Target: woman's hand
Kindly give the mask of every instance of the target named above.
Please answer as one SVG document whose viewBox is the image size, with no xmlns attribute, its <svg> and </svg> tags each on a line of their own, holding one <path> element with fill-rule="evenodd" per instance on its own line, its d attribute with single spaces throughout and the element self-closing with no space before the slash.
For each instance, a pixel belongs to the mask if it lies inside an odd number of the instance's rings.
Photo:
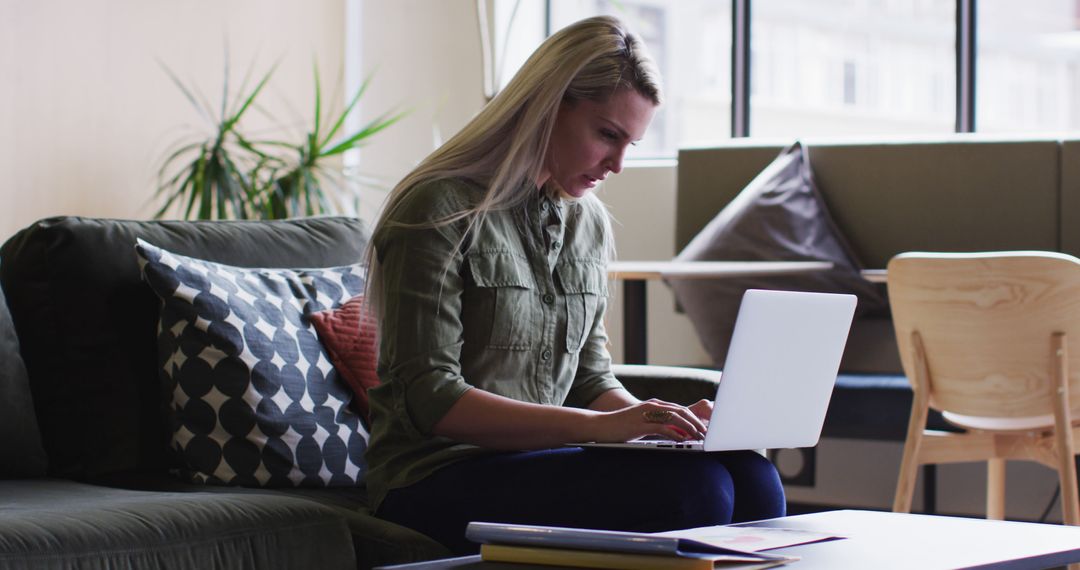
<svg viewBox="0 0 1080 570">
<path fill-rule="evenodd" d="M 702 400 L 689 407 L 682 406 L 656 399 L 652 399 L 617 410 L 602 413 L 592 416 L 588 430 L 590 433 L 589 440 L 600 442 L 623 442 L 649 435 L 656 435 L 678 441 L 703 439 L 707 426 L 707 418 L 711 413 L 711 402 Z"/>
<path fill-rule="evenodd" d="M 712 415 L 713 405 L 712 400 L 702 399 L 688 407 L 690 411 L 696 416 L 703 421 L 706 428 L 707 428 Z"/>
<path fill-rule="evenodd" d="M 655 399 L 641 402 L 622 389 L 605 392 L 585 409 L 527 403 L 500 396 L 475 388 L 465 392 L 433 429 L 434 435 L 495 449 L 541 449 L 555 447 L 568 443 L 591 441 L 602 442 L 623 442 L 649 435 L 655 435 L 678 441 L 703 439 L 713 403 L 703 399 L 689 407 Z"/>
</svg>

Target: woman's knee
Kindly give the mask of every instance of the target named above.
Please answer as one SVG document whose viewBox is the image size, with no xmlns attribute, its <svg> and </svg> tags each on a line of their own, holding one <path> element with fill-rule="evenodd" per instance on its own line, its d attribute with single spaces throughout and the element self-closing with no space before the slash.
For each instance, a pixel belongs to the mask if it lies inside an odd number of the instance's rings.
<svg viewBox="0 0 1080 570">
<path fill-rule="evenodd" d="M 753 451 L 738 451 L 710 454 L 714 461 L 723 465 L 730 474 L 736 484 L 743 479 L 779 482 L 779 474 L 771 461 L 761 454 Z"/>
<path fill-rule="evenodd" d="M 784 516 L 786 512 L 786 497 L 779 474 L 775 467 L 768 459 L 757 453 L 748 451 L 717 455 L 717 459 L 724 464 L 731 476 L 736 498 L 733 513 L 733 522 L 739 522 Z"/>
<path fill-rule="evenodd" d="M 679 461 L 657 461 L 663 466 L 656 478 L 652 497 L 654 510 L 671 518 L 666 523 L 673 529 L 728 524 L 731 520 L 735 499 L 735 491 L 731 475 L 723 465 L 706 459 L 705 454 L 686 455 Z"/>
</svg>

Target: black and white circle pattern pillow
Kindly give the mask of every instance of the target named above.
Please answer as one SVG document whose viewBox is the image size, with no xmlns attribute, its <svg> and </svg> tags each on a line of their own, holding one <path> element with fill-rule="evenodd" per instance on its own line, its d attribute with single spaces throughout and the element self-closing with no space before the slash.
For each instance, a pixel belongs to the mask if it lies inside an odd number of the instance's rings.
<svg viewBox="0 0 1080 570">
<path fill-rule="evenodd" d="M 163 379 L 171 393 L 173 421 L 172 447 L 178 452 L 187 478 L 195 482 L 261 487 L 308 487 L 353 486 L 363 480 L 368 432 L 349 405 L 353 394 L 338 377 L 307 318 L 310 313 L 338 306 L 363 291 L 364 269 L 360 266 L 297 270 L 240 268 L 173 254 L 140 240 L 135 247 L 145 279 L 163 302 L 158 334 L 158 351 Z"/>
</svg>

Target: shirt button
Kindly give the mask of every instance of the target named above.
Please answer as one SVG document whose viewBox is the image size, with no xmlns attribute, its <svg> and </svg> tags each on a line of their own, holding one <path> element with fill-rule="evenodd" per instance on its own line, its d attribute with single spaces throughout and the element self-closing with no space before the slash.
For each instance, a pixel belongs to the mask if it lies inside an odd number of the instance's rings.
<svg viewBox="0 0 1080 570">
<path fill-rule="evenodd" d="M 561 242 L 557 240 L 551 243 L 552 250 L 553 249 L 559 249 L 561 246 Z"/>
<path fill-rule="evenodd" d="M 550 294 L 545 294 L 543 297 L 543 302 L 547 304 L 551 304 L 555 301 L 554 295 L 549 293 Z"/>
<path fill-rule="evenodd" d="M 542 360 L 546 361 L 551 359 L 552 354 L 551 350 L 547 349 L 546 349 L 542 352 L 541 356 Z"/>
</svg>

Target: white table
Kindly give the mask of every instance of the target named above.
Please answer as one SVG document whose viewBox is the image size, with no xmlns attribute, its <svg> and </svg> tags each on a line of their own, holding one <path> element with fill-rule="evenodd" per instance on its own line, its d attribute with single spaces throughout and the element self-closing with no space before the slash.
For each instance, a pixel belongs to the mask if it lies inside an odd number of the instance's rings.
<svg viewBox="0 0 1080 570">
<path fill-rule="evenodd" d="M 861 271 L 861 275 L 868 281 L 875 283 L 887 283 L 887 269 L 866 269 Z"/>
<path fill-rule="evenodd" d="M 1036 569 L 1056 567 L 1080 561 L 1080 527 L 942 516 L 851 510 L 841 510 L 787 517 L 745 524 L 741 526 L 789 528 L 839 534 L 849 538 L 778 549 L 774 552 L 798 556 L 802 559 L 790 565 L 791 570 L 863 568 L 888 569 L 984 568 L 1005 569 Z"/>
<path fill-rule="evenodd" d="M 772 552 L 799 556 L 800 560 L 778 568 L 791 570 L 902 569 L 932 570 L 937 569 L 968 568 L 1020 570 L 1050 568 L 1080 561 L 1080 527 L 940 516 L 852 510 L 838 510 L 746 523 L 740 526 L 791 528 L 844 536 L 844 539 L 813 543 L 779 549 Z M 484 563 L 478 555 L 437 561 L 425 562 L 391 567 L 400 570 L 517 570 L 553 568 L 528 564 Z"/>
</svg>

